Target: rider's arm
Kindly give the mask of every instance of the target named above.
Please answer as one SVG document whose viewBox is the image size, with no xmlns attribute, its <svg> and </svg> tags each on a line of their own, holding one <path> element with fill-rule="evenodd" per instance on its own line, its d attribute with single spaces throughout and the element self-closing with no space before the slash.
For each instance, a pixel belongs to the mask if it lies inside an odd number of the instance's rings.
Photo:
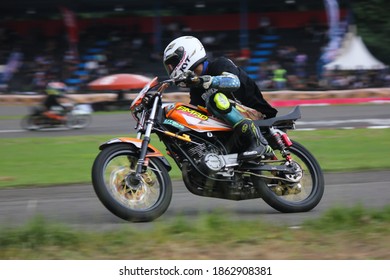
<svg viewBox="0 0 390 280">
<path fill-rule="evenodd" d="M 213 76 L 209 75 L 198 76 L 192 71 L 187 71 L 181 75 L 177 80 L 181 80 L 176 84 L 181 87 L 202 87 L 205 89 L 211 89 L 211 88 L 223 91 L 237 91 L 240 87 L 240 81 L 237 75 L 233 74 L 229 72 L 224 72 L 220 75 Z"/>
<path fill-rule="evenodd" d="M 227 72 L 223 72 L 222 75 L 214 76 L 205 75 L 200 77 L 203 81 L 202 86 L 206 89 L 213 88 L 218 90 L 235 91 L 240 88 L 240 82 L 239 78 L 235 75 L 231 73 Z"/>
</svg>

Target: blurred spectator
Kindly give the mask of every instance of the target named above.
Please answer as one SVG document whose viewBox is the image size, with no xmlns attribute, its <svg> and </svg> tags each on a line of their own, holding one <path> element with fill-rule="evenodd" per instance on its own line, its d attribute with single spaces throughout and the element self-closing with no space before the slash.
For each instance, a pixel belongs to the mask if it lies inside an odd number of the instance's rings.
<svg viewBox="0 0 390 280">
<path fill-rule="evenodd" d="M 99 65 L 97 71 L 98 77 L 102 77 L 108 75 L 109 73 L 108 67 L 107 67 L 106 63 L 99 63 Z"/>
<path fill-rule="evenodd" d="M 380 73 L 383 86 L 388 87 L 390 87 L 390 75 L 389 66 L 388 66 L 382 70 L 381 73 Z"/>
<path fill-rule="evenodd" d="M 15 73 L 18 71 L 22 64 L 23 55 L 19 49 L 14 49 L 11 53 L 4 67 L 2 74 L 2 78 L 1 82 L 5 84 L 7 84 Z"/>
<path fill-rule="evenodd" d="M 293 71 L 296 57 L 297 55 L 297 51 L 296 47 L 295 47 L 291 45 L 287 46 L 280 46 L 277 52 L 277 57 L 279 61 L 279 63 L 285 66 L 289 71 Z"/>
<path fill-rule="evenodd" d="M 304 79 L 306 78 L 307 70 L 306 72 L 307 60 L 308 58 L 306 54 L 302 53 L 298 54 L 297 54 L 295 58 L 294 70 L 295 74 L 296 75 L 300 78 Z"/>
<path fill-rule="evenodd" d="M 288 78 L 289 87 L 294 90 L 302 90 L 306 89 L 307 84 L 306 83 L 305 79 L 303 79 L 295 75 L 290 75 Z"/>
<path fill-rule="evenodd" d="M 310 75 L 306 82 L 305 88 L 311 89 L 314 90 L 321 88 L 320 87 L 317 77 L 314 75 Z"/>
<path fill-rule="evenodd" d="M 85 62 L 85 66 L 84 66 L 87 71 L 93 76 L 97 74 L 97 71 L 99 67 L 99 64 L 96 58 L 94 56 L 89 59 L 89 60 Z"/>
<path fill-rule="evenodd" d="M 287 72 L 283 67 L 279 65 L 275 70 L 273 70 L 273 79 L 274 86 L 277 90 L 281 90 L 286 88 L 287 76 Z"/>
<path fill-rule="evenodd" d="M 267 89 L 272 88 L 272 71 L 271 71 L 268 63 L 266 62 L 262 62 L 259 67 L 258 77 L 258 81 L 257 83 L 261 90 L 262 89 Z"/>
</svg>

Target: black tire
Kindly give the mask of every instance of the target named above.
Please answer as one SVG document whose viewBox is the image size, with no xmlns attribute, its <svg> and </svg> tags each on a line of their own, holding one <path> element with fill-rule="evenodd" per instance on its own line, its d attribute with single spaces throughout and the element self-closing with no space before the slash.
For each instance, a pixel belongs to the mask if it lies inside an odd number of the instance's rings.
<svg viewBox="0 0 390 280">
<path fill-rule="evenodd" d="M 299 163 L 303 170 L 303 177 L 301 180 L 301 192 L 297 194 L 277 195 L 270 185 L 264 184 L 260 178 L 253 176 L 253 180 L 257 180 L 256 184 L 260 186 L 258 190 L 266 203 L 275 209 L 283 213 L 306 212 L 312 210 L 321 201 L 324 191 L 324 176 L 319 164 L 312 154 L 303 146 L 295 141 L 293 141 L 293 145 L 289 149 L 293 160 Z"/>
<path fill-rule="evenodd" d="M 138 158 L 135 155 L 135 151 L 131 150 L 132 146 L 125 144 L 116 144 L 107 147 L 101 151 L 95 160 L 92 169 L 92 181 L 95 192 L 99 199 L 107 209 L 115 215 L 125 220 L 133 222 L 149 222 L 161 216 L 169 207 L 172 196 L 172 183 L 166 168 L 158 158 L 150 158 L 147 172 L 142 176 L 143 180 L 141 186 L 138 190 L 131 190 L 126 183 L 125 179 L 127 175 L 133 171 Z M 146 200 L 150 198 L 151 202 Z"/>
<path fill-rule="evenodd" d="M 24 117 L 23 117 L 21 121 L 21 127 L 26 130 L 40 130 L 42 127 L 41 122 L 42 124 L 41 118 L 42 120 L 42 117 L 38 115 L 28 115 Z"/>
<path fill-rule="evenodd" d="M 71 129 L 80 129 L 88 127 L 91 123 L 92 122 L 92 118 L 91 115 L 75 115 L 69 114 L 67 117 L 67 119 L 66 126 Z"/>
</svg>

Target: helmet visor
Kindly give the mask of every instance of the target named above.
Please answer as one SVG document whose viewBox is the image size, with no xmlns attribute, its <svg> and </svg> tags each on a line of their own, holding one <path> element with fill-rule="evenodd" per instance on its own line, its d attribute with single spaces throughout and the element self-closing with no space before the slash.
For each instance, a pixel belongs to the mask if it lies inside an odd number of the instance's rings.
<svg viewBox="0 0 390 280">
<path fill-rule="evenodd" d="M 174 51 L 172 54 L 168 55 L 165 60 L 164 63 L 165 68 L 168 74 L 171 75 L 171 74 L 181 61 L 182 61 L 184 53 L 184 48 L 182 47 L 180 47 Z"/>
<path fill-rule="evenodd" d="M 164 65 L 167 72 L 170 75 L 172 72 L 176 67 L 180 61 L 177 56 L 176 54 L 172 54 L 172 56 L 165 61 Z"/>
</svg>

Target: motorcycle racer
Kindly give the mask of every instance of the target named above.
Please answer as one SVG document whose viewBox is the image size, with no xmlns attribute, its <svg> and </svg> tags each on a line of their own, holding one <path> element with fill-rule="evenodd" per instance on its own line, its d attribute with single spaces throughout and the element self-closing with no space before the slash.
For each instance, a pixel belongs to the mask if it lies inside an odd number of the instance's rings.
<svg viewBox="0 0 390 280">
<path fill-rule="evenodd" d="M 242 148 L 243 152 L 239 154 L 239 159 L 248 159 L 260 157 L 267 159 L 275 157 L 273 151 L 259 129 L 252 120 L 244 117 L 236 107 L 232 105 L 228 98 L 236 99 L 244 105 L 261 112 L 265 118 L 270 118 L 276 116 L 277 110 L 270 105 L 264 98 L 260 90 L 254 81 L 248 75 L 244 70 L 234 64 L 230 59 L 223 57 L 218 58 L 214 60 L 208 60 L 204 47 L 198 39 L 192 36 L 182 36 L 172 41 L 164 50 L 163 62 L 166 70 L 171 79 L 181 77 L 185 78 L 186 82 L 179 83 L 178 86 L 190 88 L 190 104 L 205 107 L 214 115 L 232 125 L 234 129 L 234 133 L 233 140 L 236 146 Z"/>
<path fill-rule="evenodd" d="M 47 116 L 50 117 L 57 119 L 62 119 L 64 118 L 63 113 L 70 109 L 69 108 L 61 103 L 60 104 L 60 99 L 67 99 L 73 102 L 74 100 L 65 94 L 66 92 L 66 86 L 64 83 L 60 82 L 50 82 L 47 84 L 46 91 L 47 96 L 46 98 L 43 102 L 43 106 L 45 110 L 44 114 L 46 113 Z M 51 110 L 55 106 L 62 108 L 62 112 L 57 113 Z"/>
</svg>

